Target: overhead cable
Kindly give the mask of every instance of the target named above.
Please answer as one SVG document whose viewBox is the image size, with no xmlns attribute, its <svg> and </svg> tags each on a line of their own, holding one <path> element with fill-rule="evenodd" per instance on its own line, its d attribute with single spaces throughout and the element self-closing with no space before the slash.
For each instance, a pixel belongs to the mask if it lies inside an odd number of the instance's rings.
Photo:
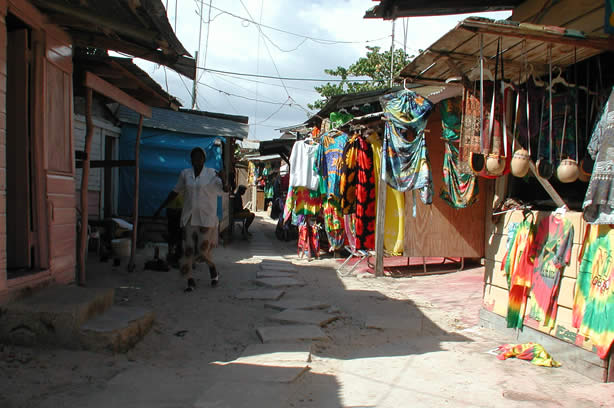
<svg viewBox="0 0 614 408">
<path fill-rule="evenodd" d="M 321 79 L 307 78 L 285 77 L 272 76 L 268 75 L 264 75 L 245 73 L 234 72 L 200 67 L 197 67 L 197 69 L 217 73 L 233 75 L 242 76 L 262 78 L 275 79 L 280 79 L 288 81 L 299 81 L 322 82 L 377 82 L 380 80 L 370 79 Z"/>
<path fill-rule="evenodd" d="M 326 39 L 309 36 L 292 32 L 274 27 L 263 24 L 253 20 L 251 16 L 247 18 L 213 6 L 209 3 L 209 7 L 220 12 L 241 20 L 257 25 L 264 28 L 294 36 L 303 38 L 322 44 L 360 44 L 380 41 L 386 39 L 390 37 L 390 35 L 375 39 L 364 40 L 358 41 L 345 41 Z"/>
</svg>

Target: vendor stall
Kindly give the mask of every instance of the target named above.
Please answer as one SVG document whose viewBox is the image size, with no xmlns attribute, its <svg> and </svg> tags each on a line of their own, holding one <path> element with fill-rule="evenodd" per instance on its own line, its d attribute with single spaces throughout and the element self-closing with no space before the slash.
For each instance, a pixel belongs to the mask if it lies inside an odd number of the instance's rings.
<svg viewBox="0 0 614 408">
<path fill-rule="evenodd" d="M 485 267 L 483 324 L 522 330 L 523 341 L 551 342 L 555 339 L 574 344 L 589 352 L 560 349 L 568 365 L 593 378 L 613 381 L 611 344 L 614 339 L 614 301 L 610 241 L 613 236 L 611 188 L 612 181 L 610 152 L 612 118 L 610 101 L 614 79 L 605 68 L 612 63 L 610 39 L 594 37 L 573 29 L 470 17 L 433 44 L 400 73 L 409 82 L 429 84 L 461 83 L 464 89 L 458 164 L 470 168 L 480 181 L 495 184 L 485 203 Z"/>
</svg>

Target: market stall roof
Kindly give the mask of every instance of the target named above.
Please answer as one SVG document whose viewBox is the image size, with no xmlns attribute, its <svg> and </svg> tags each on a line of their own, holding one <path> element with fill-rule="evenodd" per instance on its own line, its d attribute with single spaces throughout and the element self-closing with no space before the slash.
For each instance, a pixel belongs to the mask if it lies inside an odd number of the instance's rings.
<svg viewBox="0 0 614 408">
<path fill-rule="evenodd" d="M 395 87 L 359 92 L 336 95 L 332 96 L 321 110 L 306 121 L 304 125 L 311 126 L 320 122 L 324 118 L 328 118 L 330 114 L 344 108 L 355 116 L 382 110 L 379 104 L 379 98 L 383 95 L 401 90 L 402 87 L 397 86 Z M 370 106 L 370 112 L 361 112 L 360 109 L 363 105 L 373 105 L 375 106 Z M 353 107 L 359 108 L 358 113 L 355 113 Z M 407 87 L 413 87 L 418 86 L 413 84 Z"/>
<path fill-rule="evenodd" d="M 512 9 L 525 0 L 380 0 L 379 4 L 366 11 L 364 18 L 373 18 L 394 19 L 404 17 L 429 16 L 482 12 L 506 10 Z"/>
<path fill-rule="evenodd" d="M 288 162 L 290 154 L 296 140 L 292 139 L 272 139 L 274 140 L 262 141 L 260 142 L 259 151 L 261 156 L 278 155 L 285 161 Z"/>
<path fill-rule="evenodd" d="M 214 137 L 226 137 L 240 139 L 246 138 L 248 134 L 248 125 L 242 122 L 244 117 L 239 117 L 241 121 L 211 117 L 209 112 L 203 112 L 195 113 L 195 111 L 185 110 L 175 111 L 168 109 L 152 108 L 152 117 L 143 119 L 143 128 L 152 128 L 174 132 L 191 134 Z M 136 112 L 120 105 L 117 115 L 121 122 L 135 125 L 138 124 L 139 116 Z"/>
<path fill-rule="evenodd" d="M 470 17 L 461 22 L 417 57 L 401 71 L 400 77 L 420 83 L 443 83 L 450 78 L 464 76 L 470 80 L 479 79 L 480 36 L 483 34 L 485 65 L 490 71 L 494 72 L 498 38 L 501 38 L 506 77 L 516 80 L 519 76 L 519 71 L 523 70 L 523 78 L 527 74 L 524 64 L 524 57 L 537 77 L 548 73 L 548 48 L 552 46 L 552 65 L 563 68 L 609 50 L 614 50 L 614 42 L 608 38 L 584 35 L 580 32 L 563 28 L 523 23 L 517 23 L 506 20 L 500 21 L 476 17 Z"/>
<path fill-rule="evenodd" d="M 184 76 L 194 79 L 196 74 L 196 63 L 177 38 L 167 18 L 166 10 L 160 0 L 113 0 L 97 1 L 75 0 L 32 0 L 35 6 L 45 12 L 51 21 L 67 30 L 71 36 L 76 46 L 106 49 L 122 52 L 160 64 L 166 65 Z"/>
<path fill-rule="evenodd" d="M 245 156 L 245 159 L 249 161 L 261 161 L 280 160 L 281 158 L 282 157 L 278 154 L 273 154 L 269 155 L 263 155 Z"/>
<path fill-rule="evenodd" d="M 155 81 L 128 58 L 113 57 L 102 55 L 75 55 L 74 60 L 74 67 L 76 75 L 84 75 L 85 72 L 91 72 L 126 93 L 146 104 L 153 107 L 170 108 L 176 110 L 182 105 L 176 98 L 163 90 L 159 84 Z M 76 81 L 76 92 L 80 92 L 80 81 Z"/>
</svg>

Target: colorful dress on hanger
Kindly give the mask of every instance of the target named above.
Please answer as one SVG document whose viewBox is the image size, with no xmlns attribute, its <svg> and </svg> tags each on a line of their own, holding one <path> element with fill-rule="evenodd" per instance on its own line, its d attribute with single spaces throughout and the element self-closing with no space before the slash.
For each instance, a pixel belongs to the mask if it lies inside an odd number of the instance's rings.
<svg viewBox="0 0 614 408">
<path fill-rule="evenodd" d="M 507 328 L 522 328 L 527 298 L 531 287 L 532 277 L 532 266 L 529 259 L 529 253 L 534 241 L 534 226 L 528 215 L 524 220 L 517 225 L 514 232 L 511 245 L 508 245 L 508 250 L 504 257 L 502 265 L 506 273 L 509 277 L 509 295 L 507 317 Z"/>
<path fill-rule="evenodd" d="M 344 150 L 340 184 L 341 203 L 342 213 L 347 214 L 355 213 L 356 250 L 362 250 L 374 249 L 375 241 L 375 217 L 376 207 L 375 184 L 373 168 L 373 152 L 366 140 L 360 134 L 354 134 L 349 139 Z"/>
<path fill-rule="evenodd" d="M 533 262 L 532 293 L 529 309 L 529 316 L 538 321 L 545 327 L 553 327 L 556 316 L 557 304 L 555 299 L 560 284 L 562 269 L 569 264 L 573 243 L 574 229 L 572 224 L 569 220 L 555 215 L 551 215 L 540 222 L 534 244 L 531 249 L 529 256 Z"/>
<path fill-rule="evenodd" d="M 574 301 L 572 325 L 579 329 L 579 334 L 588 337 L 597 349 L 597 353 L 600 358 L 605 359 L 614 341 L 614 257 L 614 229 L 608 225 L 588 225 L 579 259 L 581 260 L 576 286 L 576 292 Z"/>
<path fill-rule="evenodd" d="M 442 125 L 443 129 L 442 134 L 444 141 L 443 185 L 439 196 L 452 207 L 458 209 L 467 207 L 474 203 L 479 192 L 478 185 L 478 179 L 473 173 L 462 171 L 459 162 L 459 151 L 455 144 L 460 138 L 461 112 L 461 106 L 462 102 L 460 98 L 453 98 L 444 100 L 440 104 L 440 111 L 442 119 Z"/>
<path fill-rule="evenodd" d="M 396 256 L 403 254 L 404 246 L 404 231 L 405 223 L 404 219 L 405 211 L 405 206 L 404 193 L 397 191 L 386 184 L 386 198 L 384 240 L 384 249 L 391 254 Z M 375 195 L 377 198 L 381 167 L 380 163 L 381 159 L 382 142 L 379 136 L 376 132 L 372 132 L 366 139 L 371 145 L 373 152 L 375 191 Z"/>
<path fill-rule="evenodd" d="M 343 152 L 348 138 L 347 134 L 337 131 L 331 131 L 321 136 L 320 145 L 316 157 L 316 161 L 317 171 L 320 177 L 320 190 L 324 195 L 323 201 L 324 217 L 324 226 L 330 246 L 330 251 L 334 251 L 342 248 L 345 242 L 345 238 L 343 222 L 343 215 L 341 211 L 340 196 L 340 189 L 339 187 L 343 162 Z"/>
<path fill-rule="evenodd" d="M 583 204 L 584 219 L 588 222 L 594 224 L 614 224 L 614 90 L 612 91 L 592 134 L 588 148 L 588 152 L 595 161 L 592 174 Z"/>
<path fill-rule="evenodd" d="M 419 190 L 421 199 L 424 204 L 431 204 L 433 195 L 432 178 L 424 133 L 428 118 L 432 111 L 433 105 L 429 100 L 409 90 L 403 90 L 396 93 L 383 96 L 380 100 L 386 118 L 385 131 L 385 137 L 387 138 L 386 181 L 395 189 L 403 192 L 409 190 Z"/>
</svg>

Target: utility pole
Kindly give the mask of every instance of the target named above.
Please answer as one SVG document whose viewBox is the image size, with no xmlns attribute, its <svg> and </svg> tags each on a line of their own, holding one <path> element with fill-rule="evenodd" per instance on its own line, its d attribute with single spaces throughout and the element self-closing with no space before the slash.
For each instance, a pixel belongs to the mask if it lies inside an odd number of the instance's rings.
<svg viewBox="0 0 614 408">
<path fill-rule="evenodd" d="M 191 109 L 195 109 L 197 97 L 197 85 L 198 75 L 196 75 L 193 81 L 192 94 L 192 102 Z M 198 58 L 199 50 L 195 51 L 196 66 L 198 66 Z"/>
<path fill-rule="evenodd" d="M 389 86 L 391 87 L 393 86 L 394 74 L 394 50 L 395 30 L 395 19 L 393 19 L 392 22 L 392 34 L 391 49 L 390 47 L 391 53 L 390 76 L 390 82 Z"/>
</svg>

